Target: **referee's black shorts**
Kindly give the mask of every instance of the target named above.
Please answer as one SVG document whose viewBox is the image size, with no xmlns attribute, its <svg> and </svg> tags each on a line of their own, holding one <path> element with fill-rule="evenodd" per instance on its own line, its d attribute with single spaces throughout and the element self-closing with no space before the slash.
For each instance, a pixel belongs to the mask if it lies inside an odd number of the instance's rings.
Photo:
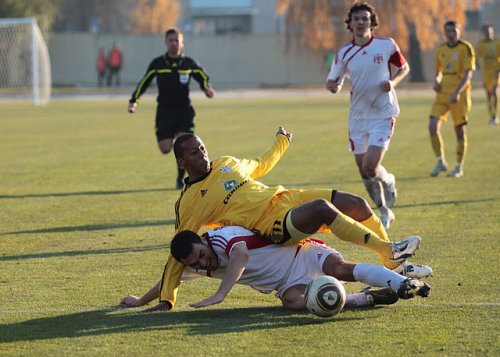
<svg viewBox="0 0 500 357">
<path fill-rule="evenodd" d="M 158 141 L 166 139 L 173 139 L 177 133 L 184 132 L 194 133 L 194 119 L 195 113 L 194 109 L 191 105 L 187 109 L 175 110 L 167 109 L 158 104 L 156 115 L 156 124 L 155 129 L 157 140 Z"/>
</svg>

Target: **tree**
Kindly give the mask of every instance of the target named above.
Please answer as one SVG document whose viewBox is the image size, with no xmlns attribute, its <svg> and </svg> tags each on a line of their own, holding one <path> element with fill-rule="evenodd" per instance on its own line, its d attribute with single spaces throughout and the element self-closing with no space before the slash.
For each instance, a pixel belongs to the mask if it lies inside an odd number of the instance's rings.
<svg viewBox="0 0 500 357">
<path fill-rule="evenodd" d="M 58 0 L 2 0 L 0 3 L 0 17 L 5 18 L 28 17 L 36 17 L 40 28 L 45 35 L 51 27 L 55 19 L 58 12 Z"/>
<path fill-rule="evenodd" d="M 476 9 L 481 5 L 482 0 L 421 0 L 417 2 L 413 0 L 373 0 L 368 2 L 374 6 L 380 19 L 377 34 L 394 38 L 405 55 L 409 55 L 409 61 L 412 68 L 412 81 L 424 81 L 420 55 L 422 50 L 433 49 L 442 38 L 442 31 L 443 25 L 446 20 L 452 19 L 465 25 L 465 11 L 469 9 Z M 346 30 L 344 22 L 347 11 L 353 4 L 352 0 L 278 0 L 276 8 L 277 14 L 286 16 L 285 21 L 286 32 L 289 37 L 293 35 L 312 49 L 322 52 L 332 51 L 343 43 L 351 39 L 351 33 Z"/>
<path fill-rule="evenodd" d="M 164 33 L 168 28 L 176 25 L 180 14 L 180 6 L 178 0 L 137 0 L 133 8 L 130 13 L 130 17 L 131 23 L 129 29 L 129 33 L 134 34 L 157 34 Z"/>
</svg>

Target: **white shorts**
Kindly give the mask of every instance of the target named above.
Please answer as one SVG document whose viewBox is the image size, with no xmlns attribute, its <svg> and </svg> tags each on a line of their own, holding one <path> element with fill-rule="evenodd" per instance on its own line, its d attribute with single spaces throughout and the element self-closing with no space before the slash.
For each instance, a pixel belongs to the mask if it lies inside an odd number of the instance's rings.
<svg viewBox="0 0 500 357">
<path fill-rule="evenodd" d="M 349 150 L 355 154 L 363 154 L 367 152 L 369 146 L 374 146 L 381 147 L 387 150 L 391 139 L 393 135 L 396 118 L 394 117 L 383 119 L 355 119 L 349 121 Z"/>
<path fill-rule="evenodd" d="M 284 292 L 289 288 L 295 285 L 302 284 L 306 285 L 316 278 L 325 275 L 322 268 L 327 257 L 332 254 L 335 254 L 342 258 L 340 253 L 324 244 L 313 241 L 310 241 L 301 247 L 293 262 L 292 266 L 286 279 L 279 286 L 276 293 L 276 297 L 281 298 Z"/>
</svg>

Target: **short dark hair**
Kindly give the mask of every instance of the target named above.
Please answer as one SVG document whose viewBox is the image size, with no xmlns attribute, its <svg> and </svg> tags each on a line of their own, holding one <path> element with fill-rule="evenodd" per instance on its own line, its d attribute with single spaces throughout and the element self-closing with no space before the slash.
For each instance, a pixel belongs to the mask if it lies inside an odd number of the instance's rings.
<svg viewBox="0 0 500 357">
<path fill-rule="evenodd" d="M 352 19 L 352 17 L 355 12 L 362 11 L 368 11 L 370 14 L 370 27 L 373 28 L 377 28 L 379 24 L 378 20 L 378 16 L 375 11 L 375 8 L 371 5 L 365 2 L 355 2 L 352 7 L 348 10 L 347 17 L 344 21 L 348 29 L 352 32 L 354 30 L 350 27 L 350 23 Z"/>
<path fill-rule="evenodd" d="M 181 157 L 183 153 L 181 147 L 183 143 L 194 138 L 198 137 L 194 134 L 190 133 L 186 133 L 176 138 L 173 147 L 173 149 L 175 157 L 177 158 Z"/>
<path fill-rule="evenodd" d="M 451 26 L 456 28 L 459 27 L 458 23 L 456 21 L 452 20 L 449 20 L 445 22 L 444 27 Z"/>
<path fill-rule="evenodd" d="M 183 35 L 182 31 L 179 29 L 175 27 L 171 28 L 170 28 L 166 31 L 165 36 L 165 38 L 172 34 Z"/>
<path fill-rule="evenodd" d="M 175 235 L 171 242 L 170 247 L 171 254 L 176 260 L 180 262 L 181 260 L 186 258 L 192 253 L 194 244 L 203 244 L 201 238 L 193 231 L 186 230 L 180 232 Z"/>
</svg>

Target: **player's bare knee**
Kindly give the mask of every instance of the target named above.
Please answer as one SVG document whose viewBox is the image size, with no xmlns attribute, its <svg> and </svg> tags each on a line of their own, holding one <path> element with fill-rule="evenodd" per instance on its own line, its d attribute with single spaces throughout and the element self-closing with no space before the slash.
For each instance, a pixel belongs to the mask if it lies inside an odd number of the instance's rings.
<svg viewBox="0 0 500 357">
<path fill-rule="evenodd" d="M 313 213 L 316 217 L 320 217 L 322 221 L 326 222 L 330 220 L 332 220 L 337 216 L 338 212 L 337 208 L 330 202 L 324 199 L 319 199 L 312 201 Z"/>
<path fill-rule="evenodd" d="M 358 221 L 362 221 L 368 219 L 373 213 L 367 201 L 363 198 L 359 196 L 351 194 L 347 194 L 342 193 L 343 196 L 339 195 L 338 200 L 334 199 L 333 203 L 341 212 Z"/>
</svg>

